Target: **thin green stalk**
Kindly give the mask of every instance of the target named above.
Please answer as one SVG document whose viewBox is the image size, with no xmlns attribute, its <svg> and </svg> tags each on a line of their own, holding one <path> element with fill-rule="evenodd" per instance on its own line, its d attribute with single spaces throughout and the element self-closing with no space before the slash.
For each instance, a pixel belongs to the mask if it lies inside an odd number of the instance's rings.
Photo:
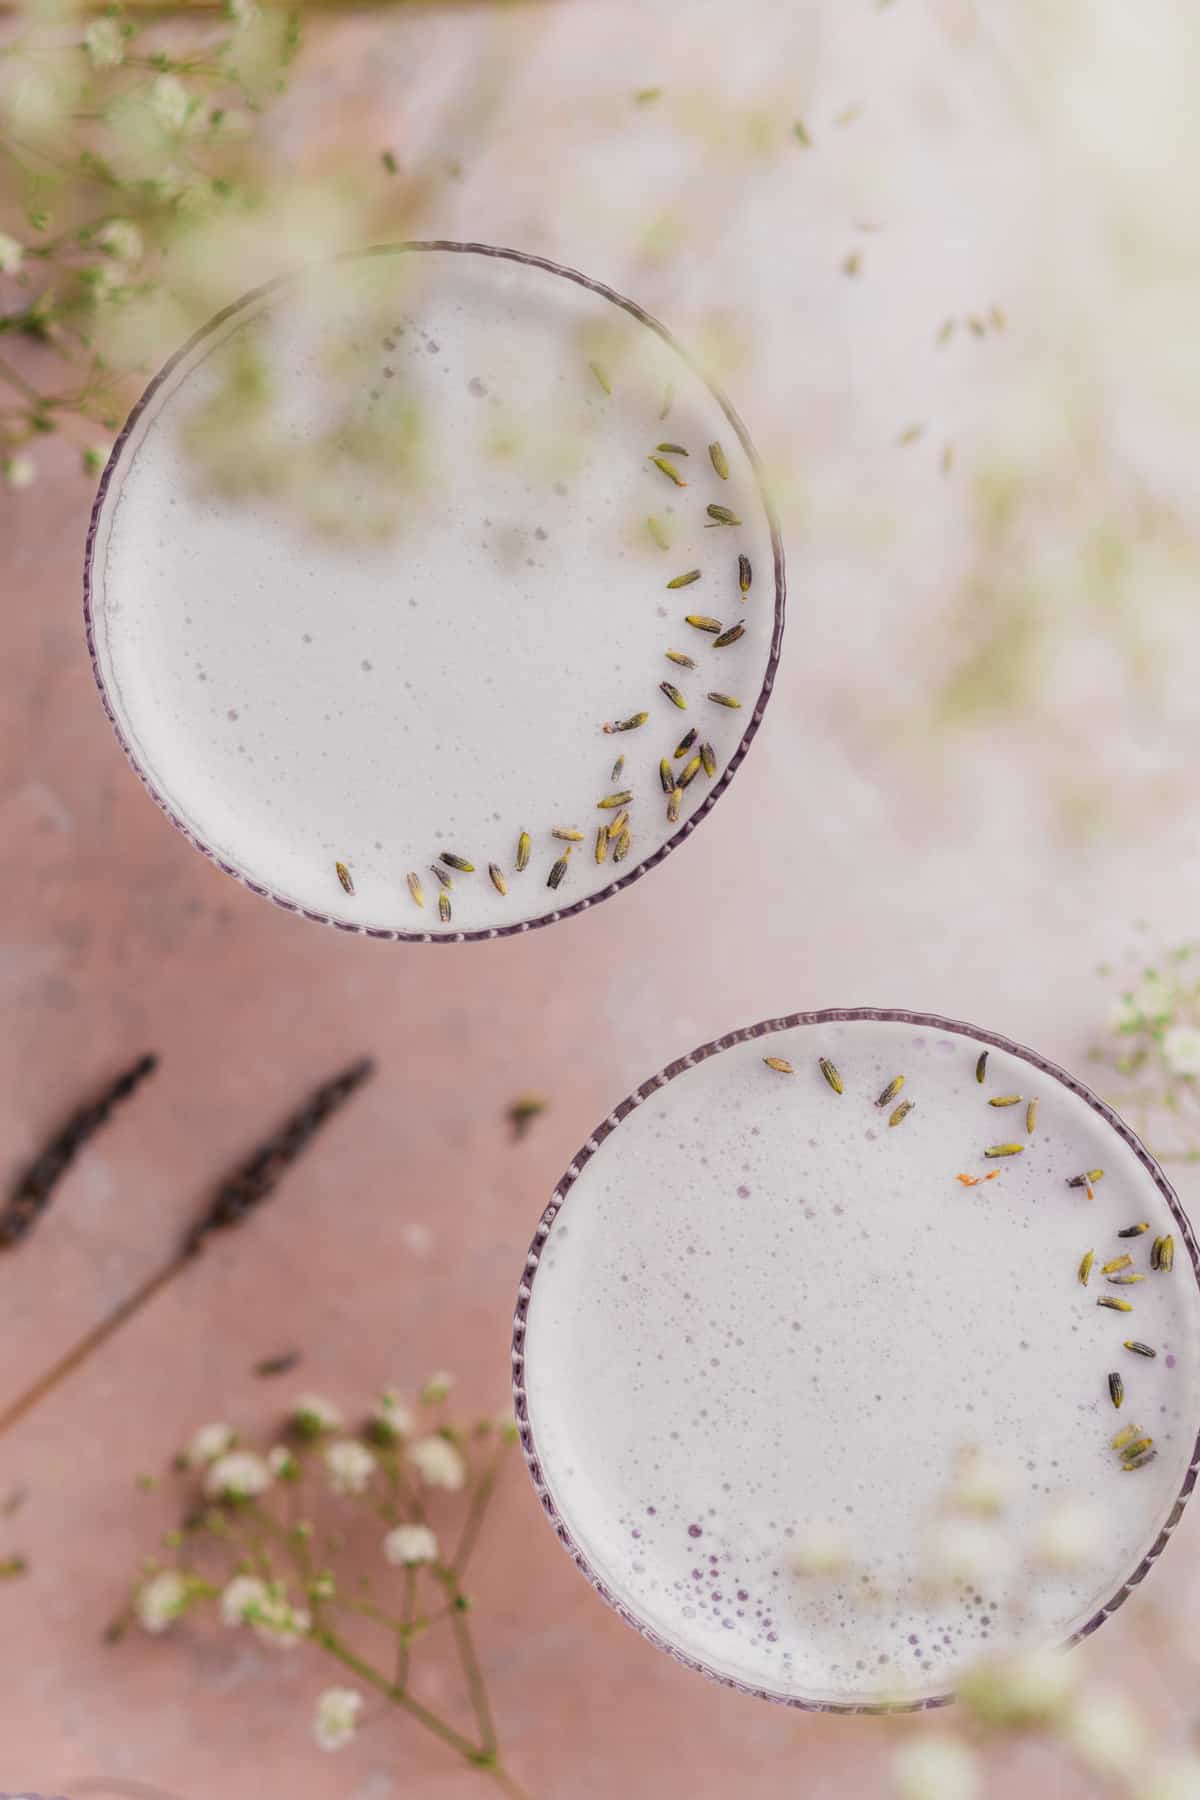
<svg viewBox="0 0 1200 1800">
<path fill-rule="evenodd" d="M 387 1697 L 431 1733 L 472 1763 L 477 1762 L 480 1754 L 478 1747 L 447 1723 L 422 1705 L 360 1657 L 327 1627 L 319 1624 L 311 1639 L 366 1683 Z"/>
<path fill-rule="evenodd" d="M 498 1743 L 494 1720 L 485 1682 L 465 1613 L 456 1609 L 452 1615 L 452 1625 L 473 1711 L 478 1725 L 483 1748 L 491 1757 L 497 1753 Z"/>
<path fill-rule="evenodd" d="M 460 1580 L 464 1569 L 477 1541 L 489 1503 L 494 1492 L 501 1466 L 508 1447 L 502 1444 L 476 1485 L 455 1553 L 450 1566 L 455 1581 Z"/>
</svg>

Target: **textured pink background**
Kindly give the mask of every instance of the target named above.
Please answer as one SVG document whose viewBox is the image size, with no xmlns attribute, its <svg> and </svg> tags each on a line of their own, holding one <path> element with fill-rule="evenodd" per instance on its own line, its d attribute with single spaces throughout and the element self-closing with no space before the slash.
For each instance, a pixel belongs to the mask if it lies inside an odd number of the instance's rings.
<svg viewBox="0 0 1200 1800">
<path fill-rule="evenodd" d="M 1195 604 L 1131 600 L 1145 637 L 1134 660 L 1119 603 L 1092 610 L 1086 583 L 1043 608 L 1047 689 L 947 719 L 937 698 L 996 595 L 971 586 L 986 481 L 1017 469 L 1051 496 L 1015 555 L 1035 596 L 1056 578 L 1052 550 L 1091 526 L 1062 511 L 1098 483 L 1097 515 L 1113 517 L 1096 444 L 1065 441 L 1047 417 L 1102 365 L 1112 414 L 1136 422 L 1124 451 L 1146 483 L 1179 421 L 1150 418 L 1143 368 L 1110 348 L 1123 293 L 1100 232 L 1081 246 L 1072 194 L 1043 190 L 1046 145 L 957 8 L 913 5 L 845 23 L 850 9 L 743 6 L 730 34 L 727 7 L 583 4 L 347 21 L 282 119 L 285 152 L 337 133 L 352 101 L 356 132 L 445 152 L 447 167 L 410 231 L 489 237 L 572 261 L 638 297 L 694 342 L 731 327 L 730 393 L 778 470 L 793 594 L 781 681 L 758 743 L 718 811 L 661 870 L 600 910 L 526 940 L 434 951 L 362 943 L 285 917 L 225 880 L 170 831 L 123 764 L 94 695 L 80 630 L 79 570 L 89 495 L 52 447 L 31 496 L 0 495 L 0 563 L 5 611 L 0 832 L 7 851 L 0 956 L 3 1160 L 15 1170 L 67 1106 L 146 1047 L 162 1053 L 162 1072 L 74 1170 L 38 1235 L 0 1268 L 0 1404 L 157 1264 L 214 1181 L 309 1084 L 368 1049 L 382 1072 L 249 1229 L 220 1244 L 0 1447 L 0 1491 L 29 1490 L 0 1545 L 30 1556 L 30 1576 L 0 1588 L 4 1659 L 0 1780 L 81 1797 L 99 1775 L 153 1783 L 185 1799 L 397 1800 L 410 1792 L 451 1800 L 483 1791 L 478 1777 L 391 1723 L 337 1758 L 318 1757 L 306 1735 L 316 1670 L 228 1636 L 102 1647 L 98 1637 L 169 1511 L 133 1486 L 205 1418 L 261 1426 L 294 1385 L 254 1379 L 255 1359 L 297 1345 L 306 1355 L 294 1382 L 344 1401 L 451 1366 L 470 1409 L 505 1403 L 511 1303 L 531 1225 L 570 1155 L 613 1101 L 675 1054 L 736 1024 L 788 1010 L 855 1003 L 920 1007 L 980 1021 L 1081 1069 L 1106 1001 L 1092 971 L 1146 916 L 1155 935 L 1185 936 L 1199 901 Z M 888 1727 L 788 1714 L 708 1687 L 644 1646 L 596 1602 L 558 1551 L 514 1462 L 475 1572 L 481 1640 L 509 1760 L 539 1800 L 884 1795 Z M 1095 1659 L 1152 1697 L 1167 1731 L 1187 1721 L 1198 1604 L 1192 1517 L 1155 1580 L 1096 1641 Z M 485 147 L 462 155 L 447 97 L 499 44 L 511 73 Z M 1003 299 L 1010 330 L 972 361 L 935 361 L 930 342 L 943 315 Z M 1088 1792 L 1039 1748 L 998 1759 L 988 1794 Z M 783 123 L 803 110 L 819 142 L 811 161 L 759 152 L 737 106 Z M 925 417 L 956 442 L 960 475 L 943 481 L 932 449 L 897 453 L 896 432 Z M 519 1147 L 509 1144 L 502 1112 L 526 1088 L 550 1094 L 553 1108 Z M 630 113 L 629 93 L 654 81 L 667 89 L 658 111 Z M 858 137 L 835 138 L 835 111 L 865 101 Z M 677 221 L 670 255 L 646 246 L 660 213 Z M 435 1660 L 429 1691 L 456 1703 L 453 1674 Z M 867 246 L 856 285 L 839 268 L 851 244 Z M 874 216 L 888 229 L 856 239 L 853 221 Z"/>
</svg>

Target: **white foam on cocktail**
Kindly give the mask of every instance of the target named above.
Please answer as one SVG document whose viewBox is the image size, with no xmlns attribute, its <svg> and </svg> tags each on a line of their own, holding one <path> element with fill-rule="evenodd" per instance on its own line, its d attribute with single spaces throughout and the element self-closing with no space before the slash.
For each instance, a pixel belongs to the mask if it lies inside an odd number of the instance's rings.
<svg viewBox="0 0 1200 1800">
<path fill-rule="evenodd" d="M 847 1703 L 944 1693 L 965 1661 L 996 1644 L 1061 1641 L 1109 1600 L 1155 1540 L 1178 1496 L 1197 1436 L 1200 1314 L 1195 1276 L 1163 1195 L 1130 1148 L 1086 1101 L 1018 1057 L 992 1048 L 982 1087 L 973 1073 L 980 1044 L 941 1029 L 859 1020 L 807 1026 L 738 1046 L 690 1068 L 648 1096 L 584 1164 L 545 1240 L 529 1303 L 523 1376 L 536 1459 L 568 1530 L 596 1574 L 637 1617 L 694 1660 L 758 1689 Z M 1131 1422 L 1155 1440 L 1156 1459 L 1128 1473 L 1110 1439 Z M 915 1109 L 895 1128 L 872 1102 L 898 1073 Z M 1153 1238 L 1173 1230 L 1178 1248 L 1172 1273 L 1147 1273 Z M 1113 1287 L 1099 1270 L 1125 1252 L 1144 1282 Z M 1024 1106 L 991 1108 L 989 1095 L 1039 1099 L 1035 1131 L 1027 1137 Z M 963 1455 L 979 1453 L 983 1493 L 963 1494 Z M 846 1092 L 834 1094 L 817 1067 L 821 1055 L 837 1064 Z M 985 1146 L 1022 1141 L 1021 1155 L 987 1161 Z M 1092 1200 L 1067 1179 L 1102 1167 Z M 1107 1373 L 1121 1373 L 1126 1399 L 1118 1412 L 1108 1394 Z M 959 1503 L 999 1497 L 1012 1491 L 996 1516 Z M 792 1060 L 793 1076 L 763 1066 L 768 1053 Z M 1102 1295 L 1130 1300 L 1128 1315 L 1097 1306 Z M 1096 1264 L 1085 1288 L 1076 1269 L 1090 1247 Z M 1126 1338 L 1155 1347 L 1153 1361 L 1124 1350 Z M 1129 1240 L 1116 1233 L 1141 1220 L 1151 1229 Z M 964 1188 L 958 1173 L 997 1178 Z"/>
<path fill-rule="evenodd" d="M 723 769 L 751 718 L 769 660 L 776 589 L 769 527 L 750 460 L 711 390 L 667 343 L 611 302 L 561 275 L 477 254 L 414 252 L 356 259 L 253 303 L 202 340 L 161 383 L 118 459 L 96 537 L 93 604 L 99 668 L 119 724 L 149 779 L 193 833 L 242 874 L 299 905 L 352 923 L 415 930 L 487 930 L 548 914 L 605 888 L 672 837 L 657 765 L 692 725 Z M 326 431 L 335 409 L 399 442 L 391 535 L 315 536 L 270 494 L 224 495 L 203 480 L 185 436 L 247 343 L 270 370 L 280 450 Z M 627 759 L 616 788 L 632 790 L 632 848 L 621 869 L 592 860 L 598 806 L 619 753 Z M 431 860 L 444 849 L 468 858 L 477 873 L 454 878 L 452 926 L 439 925 Z M 329 476 L 349 523 L 380 500 L 380 471 L 365 470 L 362 497 L 333 457 Z M 555 825 L 584 831 L 560 889 L 547 890 Z M 742 640 L 721 650 L 682 619 L 693 611 L 748 625 Z M 678 488 L 648 460 L 663 439 L 685 445 Z M 605 737 L 601 724 L 649 712 L 641 730 Z M 681 820 L 693 813 L 711 784 L 703 773 L 685 793 Z M 733 508 L 743 525 L 711 528 L 709 502 Z M 705 448 L 714 439 L 725 449 L 730 478 L 720 479 Z M 514 872 L 520 831 L 534 839 L 528 870 Z M 743 600 L 737 555 L 751 558 L 755 584 Z M 671 679 L 689 701 L 680 712 L 658 690 Z M 405 886 L 413 869 L 427 892 L 418 911 Z M 698 566 L 701 580 L 672 592 L 668 579 Z M 713 688 L 740 699 L 739 712 L 706 701 Z M 695 657 L 695 673 L 667 661 L 669 647 Z M 333 865 L 348 865 L 356 893 L 342 893 Z M 490 885 L 489 861 L 505 872 L 507 897 Z M 662 521 L 671 549 L 656 544 L 646 519 Z"/>
</svg>

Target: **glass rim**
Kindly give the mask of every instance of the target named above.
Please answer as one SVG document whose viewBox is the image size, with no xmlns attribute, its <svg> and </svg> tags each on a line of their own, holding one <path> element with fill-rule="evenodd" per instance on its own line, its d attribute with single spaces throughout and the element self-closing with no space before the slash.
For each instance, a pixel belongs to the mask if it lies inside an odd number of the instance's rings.
<svg viewBox="0 0 1200 1800">
<path fill-rule="evenodd" d="M 782 534 L 761 459 L 737 410 L 697 360 L 655 316 L 608 284 L 534 253 L 472 241 L 416 239 L 364 247 L 282 274 L 245 292 L 218 312 L 188 338 L 155 373 L 132 408 L 111 449 L 92 506 L 84 552 L 83 607 L 87 650 L 102 705 L 123 754 L 154 803 L 196 851 L 253 893 L 289 913 L 356 936 L 385 941 L 432 944 L 455 944 L 518 936 L 587 911 L 642 878 L 687 839 L 725 793 L 759 729 L 774 686 L 781 653 L 786 607 L 786 574 Z M 438 932 L 359 924 L 298 903 L 234 866 L 181 816 L 172 801 L 158 786 L 121 727 L 97 649 L 95 623 L 97 584 L 94 569 L 95 547 L 110 488 L 118 495 L 117 469 L 132 434 L 162 386 L 182 361 L 238 314 L 311 274 L 344 262 L 415 252 L 444 252 L 498 259 L 561 277 L 610 302 L 657 335 L 683 362 L 717 403 L 746 456 L 770 535 L 775 593 L 771 637 L 761 686 L 745 727 L 725 765 L 694 811 L 652 852 L 595 893 L 531 919 L 491 928 Z"/>
<path fill-rule="evenodd" d="M 629 1114 L 678 1075 L 731 1048 L 800 1027 L 848 1021 L 893 1022 L 948 1032 L 1012 1054 L 1067 1088 L 1096 1112 L 1126 1145 L 1153 1180 L 1179 1230 L 1195 1281 L 1200 1288 L 1200 1247 L 1176 1191 L 1155 1158 L 1120 1115 L 1083 1082 L 1053 1062 L 1008 1036 L 935 1014 L 892 1008 L 824 1008 L 767 1019 L 723 1035 L 672 1061 L 628 1095 L 597 1126 L 569 1164 L 542 1213 L 527 1253 L 515 1305 L 512 1336 L 513 1400 L 522 1450 L 536 1496 L 561 1546 L 599 1597 L 642 1638 L 687 1668 L 737 1692 L 802 1711 L 856 1715 L 878 1715 L 927 1711 L 954 1703 L 955 1690 L 914 1697 L 875 1701 L 833 1700 L 785 1692 L 734 1677 L 681 1649 L 622 1600 L 575 1542 L 541 1464 L 525 1391 L 525 1333 L 530 1302 L 545 1240 L 584 1167 Z M 1150 1571 L 1176 1529 L 1200 1473 L 1200 1432 L 1198 1428 L 1181 1486 L 1153 1542 L 1114 1593 L 1077 1628 L 1051 1646 L 1065 1651 L 1091 1635 L 1117 1611 Z"/>
</svg>

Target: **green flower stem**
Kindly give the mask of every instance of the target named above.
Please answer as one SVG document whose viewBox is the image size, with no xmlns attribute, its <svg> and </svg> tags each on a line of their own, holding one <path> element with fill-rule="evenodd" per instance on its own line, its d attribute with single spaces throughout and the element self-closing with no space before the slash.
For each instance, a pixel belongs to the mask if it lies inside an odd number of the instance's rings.
<svg viewBox="0 0 1200 1800">
<path fill-rule="evenodd" d="M 410 1659 L 410 1647 L 414 1631 L 417 1578 L 417 1569 L 409 1564 L 404 1571 L 404 1593 L 402 1609 L 403 1630 L 399 1636 L 394 1681 L 395 1686 L 403 1688 L 407 1685 Z"/>
<path fill-rule="evenodd" d="M 460 1580 L 468 1560 L 476 1544 L 508 1447 L 503 1442 L 475 1486 L 461 1535 L 451 1565 L 451 1573 L 456 1583 Z"/>
<path fill-rule="evenodd" d="M 452 1626 L 473 1710 L 479 1730 L 483 1750 L 494 1757 L 499 1746 L 489 1698 L 466 1614 L 455 1609 L 452 1613 Z"/>
<path fill-rule="evenodd" d="M 359 1656 L 327 1626 L 321 1623 L 311 1632 L 312 1640 L 362 1680 L 386 1697 L 448 1746 L 472 1763 L 478 1762 L 480 1751 L 474 1743 L 416 1700 Z"/>
</svg>

